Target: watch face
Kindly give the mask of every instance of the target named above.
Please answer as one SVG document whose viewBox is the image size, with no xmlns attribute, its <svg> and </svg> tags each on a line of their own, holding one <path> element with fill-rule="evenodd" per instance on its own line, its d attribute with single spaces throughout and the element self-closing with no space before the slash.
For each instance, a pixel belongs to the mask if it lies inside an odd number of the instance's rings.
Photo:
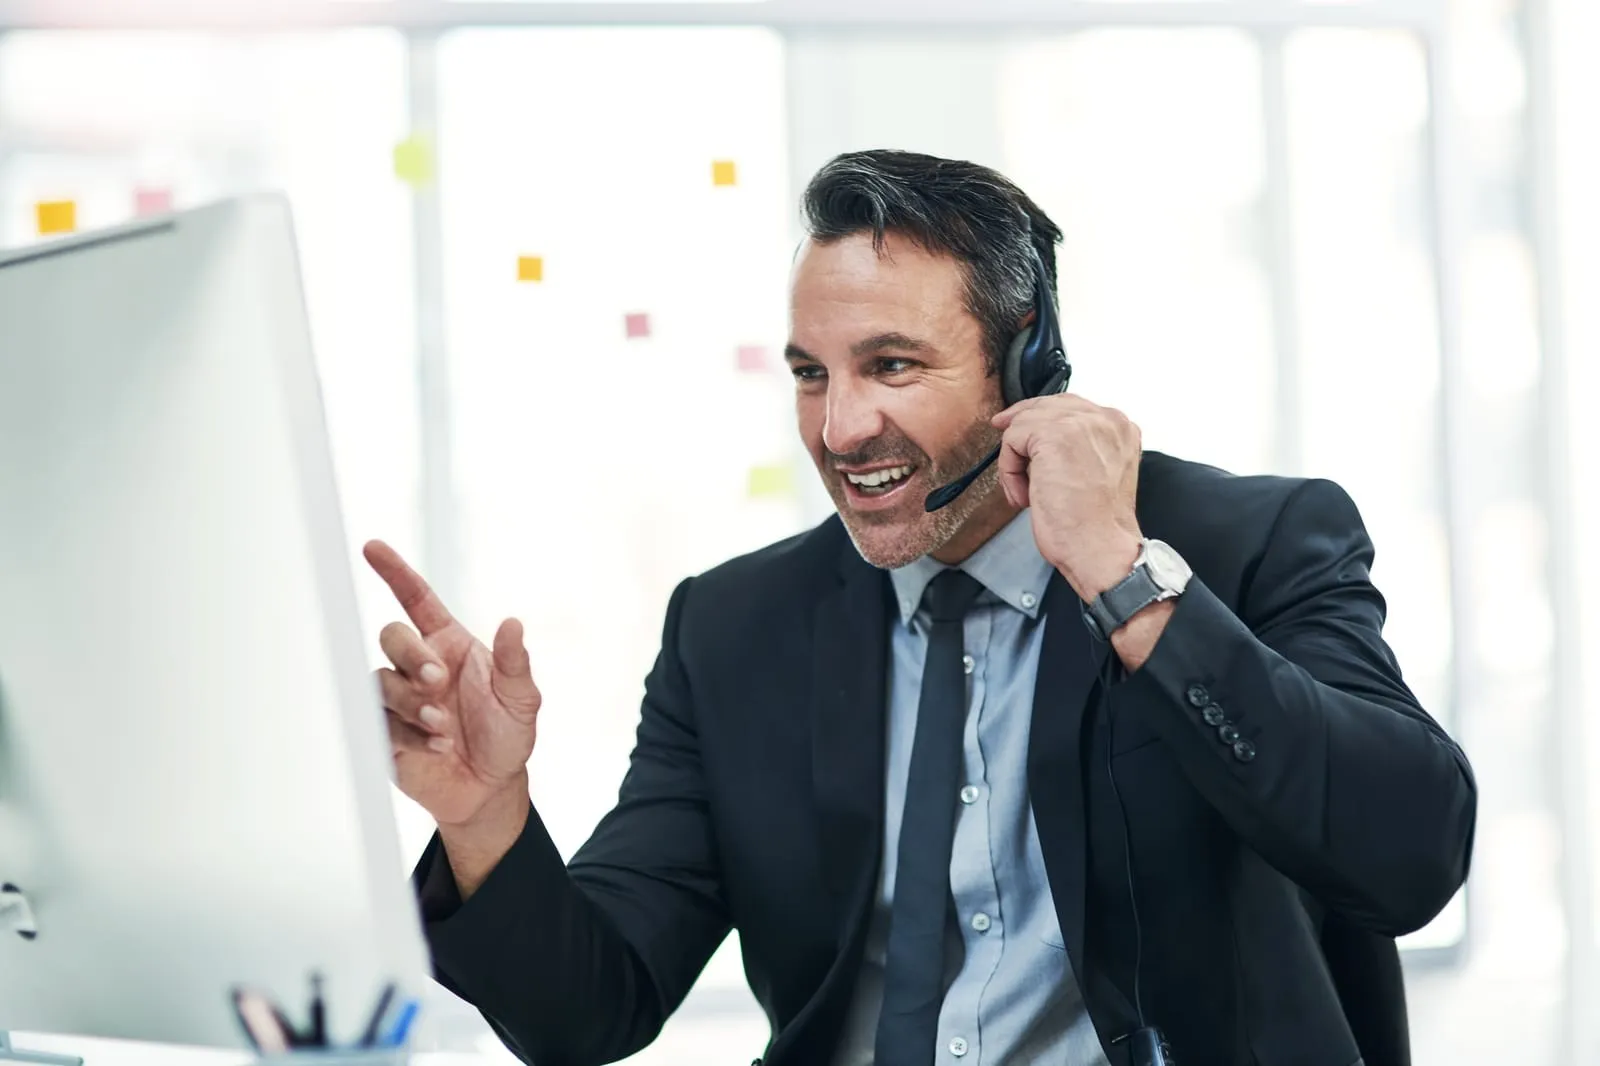
<svg viewBox="0 0 1600 1066">
<path fill-rule="evenodd" d="M 1149 540 L 1146 544 L 1146 562 L 1152 577 L 1165 589 L 1181 593 L 1185 588 L 1192 574 L 1192 570 L 1177 552 L 1164 542 L 1157 540 Z"/>
</svg>

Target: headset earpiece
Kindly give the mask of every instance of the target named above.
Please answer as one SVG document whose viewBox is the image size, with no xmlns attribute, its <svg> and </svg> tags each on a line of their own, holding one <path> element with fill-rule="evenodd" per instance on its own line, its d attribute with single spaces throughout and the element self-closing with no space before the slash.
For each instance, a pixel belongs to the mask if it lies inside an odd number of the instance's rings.
<svg viewBox="0 0 1600 1066">
<path fill-rule="evenodd" d="M 1009 346 L 1000 369 L 1004 402 L 1008 408 L 1025 399 L 1065 391 L 1071 376 L 1071 367 L 1066 355 L 1052 298 L 1049 277 L 1036 247 L 1032 251 L 1034 270 L 1034 305 L 1031 323 L 1023 328 Z M 998 445 L 977 465 L 956 480 L 930 492 L 925 501 L 926 512 L 935 511 L 949 504 L 970 486 L 985 469 L 994 463 L 1000 452 Z"/>
<path fill-rule="evenodd" d="M 1008 408 L 1026 398 L 1022 378 L 1022 356 L 1033 335 L 1033 327 L 1027 326 L 1012 341 L 1004 357 L 1001 369 L 1002 375 L 1002 392 L 1004 404 Z"/>
<path fill-rule="evenodd" d="M 1064 349 L 1056 313 L 1051 297 L 1049 279 L 1039 253 L 1034 249 L 1034 306 L 1031 323 L 1021 330 L 1008 349 L 1002 369 L 1003 398 L 1008 407 L 1026 399 L 1065 390 L 1071 374 L 1071 366 Z"/>
</svg>

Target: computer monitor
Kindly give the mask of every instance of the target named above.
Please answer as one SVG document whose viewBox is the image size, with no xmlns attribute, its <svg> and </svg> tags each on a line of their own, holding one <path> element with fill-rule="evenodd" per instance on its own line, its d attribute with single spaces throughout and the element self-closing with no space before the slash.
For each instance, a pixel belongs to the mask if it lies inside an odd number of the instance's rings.
<svg viewBox="0 0 1600 1066">
<path fill-rule="evenodd" d="M 245 1044 L 228 995 L 235 983 L 257 987 L 302 1019 L 312 971 L 323 974 L 332 1039 L 354 1041 L 385 982 L 423 995 L 427 957 L 396 834 L 387 730 L 365 655 L 310 343 L 288 205 L 278 196 L 257 196 L 0 255 L 0 880 L 22 891 L 38 931 L 29 939 L 0 922 L 0 1028 L 232 1048 Z"/>
</svg>

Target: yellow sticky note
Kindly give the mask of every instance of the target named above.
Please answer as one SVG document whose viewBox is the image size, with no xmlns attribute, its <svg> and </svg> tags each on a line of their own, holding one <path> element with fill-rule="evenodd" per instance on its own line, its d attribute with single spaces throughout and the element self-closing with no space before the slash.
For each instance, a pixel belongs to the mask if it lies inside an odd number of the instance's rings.
<svg viewBox="0 0 1600 1066">
<path fill-rule="evenodd" d="M 434 173 L 432 144 L 421 135 L 412 135 L 395 146 L 393 154 L 393 165 L 396 176 L 412 186 L 420 186 L 431 181 Z"/>
<path fill-rule="evenodd" d="M 747 489 L 748 495 L 753 498 L 766 498 L 792 495 L 794 491 L 792 469 L 788 465 L 755 466 L 749 471 Z"/>
<path fill-rule="evenodd" d="M 736 184 L 736 165 L 734 161 L 721 160 L 713 162 L 712 167 L 713 184 L 717 186 L 732 186 Z"/>
<path fill-rule="evenodd" d="M 517 279 L 521 282 L 543 282 L 543 262 L 542 257 L 534 256 L 521 256 L 518 260 Z"/>
<path fill-rule="evenodd" d="M 74 232 L 76 228 L 76 206 L 74 201 L 47 201 L 36 204 L 37 226 L 40 235 L 62 234 Z"/>
</svg>

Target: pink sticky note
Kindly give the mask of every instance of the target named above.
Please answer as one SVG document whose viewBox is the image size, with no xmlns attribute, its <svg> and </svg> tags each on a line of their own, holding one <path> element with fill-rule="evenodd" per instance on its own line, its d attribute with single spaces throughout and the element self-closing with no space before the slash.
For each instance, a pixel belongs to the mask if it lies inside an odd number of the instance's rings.
<svg viewBox="0 0 1600 1066">
<path fill-rule="evenodd" d="M 173 198 L 170 189 L 160 188 L 140 188 L 135 192 L 135 212 L 138 217 L 169 213 L 172 209 Z"/>
<path fill-rule="evenodd" d="M 650 324 L 648 315 L 644 313 L 630 313 L 625 316 L 625 329 L 626 337 L 631 339 L 650 337 Z"/>
<path fill-rule="evenodd" d="M 737 350 L 737 366 L 740 371 L 753 372 L 761 372 L 771 368 L 766 347 L 756 345 L 740 345 Z"/>
</svg>

